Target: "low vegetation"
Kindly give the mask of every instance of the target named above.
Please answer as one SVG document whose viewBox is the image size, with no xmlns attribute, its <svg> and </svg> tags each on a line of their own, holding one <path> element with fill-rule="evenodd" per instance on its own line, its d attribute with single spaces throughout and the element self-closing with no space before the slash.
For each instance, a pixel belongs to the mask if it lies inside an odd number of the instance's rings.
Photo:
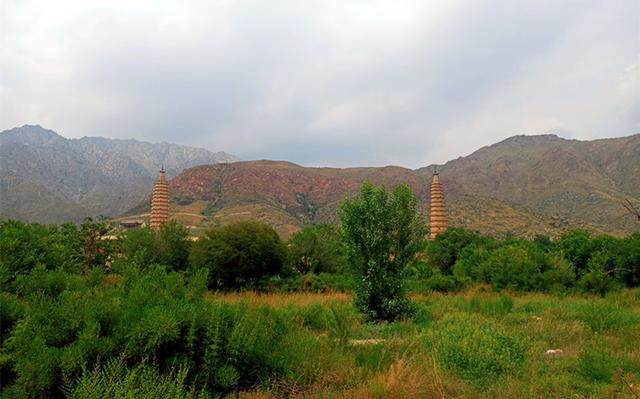
<svg viewBox="0 0 640 399">
<path fill-rule="evenodd" d="M 568 231 L 556 241 L 540 235 L 531 241 L 510 237 L 501 241 L 456 227 L 425 243 L 411 193 L 405 186 L 388 193 L 383 188 L 365 185 L 360 196 L 343 202 L 341 226 L 309 226 L 284 244 L 269 226 L 248 221 L 209 232 L 203 240 L 192 242 L 186 229 L 174 222 L 155 232 L 146 228 L 122 232 L 116 241 L 104 239 L 110 231 L 106 220 L 87 220 L 82 226 L 30 224 L 11 220 L 0 221 L 0 375 L 2 398 L 52 397 L 95 398 L 163 397 L 167 398 L 264 397 L 470 397 L 564 397 L 623 398 L 640 396 L 640 233 L 626 237 L 590 236 L 584 231 Z"/>
</svg>

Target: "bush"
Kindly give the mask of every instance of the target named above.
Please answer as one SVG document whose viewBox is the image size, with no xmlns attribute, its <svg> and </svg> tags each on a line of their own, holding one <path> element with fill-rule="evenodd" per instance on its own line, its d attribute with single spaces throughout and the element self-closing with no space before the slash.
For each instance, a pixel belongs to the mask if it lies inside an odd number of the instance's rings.
<svg viewBox="0 0 640 399">
<path fill-rule="evenodd" d="M 518 290 L 546 290 L 546 282 L 543 277 L 543 273 L 546 267 L 547 259 L 544 253 L 535 247 L 521 244 L 513 244 L 494 250 L 481 267 L 489 271 L 491 284 L 494 289 L 498 290 L 506 288 Z"/>
<path fill-rule="evenodd" d="M 241 222 L 228 225 L 219 229 L 209 231 L 206 236 L 194 244 L 189 258 L 194 269 L 207 269 L 209 273 L 209 287 L 214 288 L 225 288 L 256 287 L 259 281 L 270 276 L 277 275 L 282 269 L 286 250 L 275 230 L 267 225 L 254 222 Z"/>
<path fill-rule="evenodd" d="M 408 279 L 407 284 L 407 289 L 411 292 L 426 293 L 430 291 L 449 292 L 455 291 L 464 288 L 469 279 L 461 278 L 455 275 L 443 275 L 439 269 L 436 268 L 426 269 L 425 274 Z"/>
<path fill-rule="evenodd" d="M 577 361 L 578 372 L 583 376 L 594 381 L 609 383 L 611 382 L 614 370 L 621 365 L 621 362 L 616 359 L 612 358 L 606 349 L 606 343 L 600 340 L 597 340 L 588 344 L 580 354 Z"/>
<path fill-rule="evenodd" d="M 479 282 L 490 282 L 490 270 L 483 269 L 481 266 L 489 257 L 491 253 L 489 249 L 482 245 L 475 244 L 471 244 L 464 247 L 457 258 L 452 270 L 454 276 L 461 280 L 467 279 Z"/>
<path fill-rule="evenodd" d="M 628 286 L 631 287 L 640 285 L 640 231 L 623 239 L 617 249 L 617 253 L 615 254 L 616 276 L 619 280 Z"/>
<path fill-rule="evenodd" d="M 587 264 L 587 271 L 582 276 L 579 281 L 579 285 L 583 291 L 594 293 L 603 296 L 608 292 L 617 287 L 618 285 L 614 279 L 612 260 L 604 251 L 598 251 L 590 258 Z"/>
<path fill-rule="evenodd" d="M 202 392 L 195 392 L 187 387 L 186 378 L 189 370 L 181 369 L 176 372 L 172 371 L 164 375 L 159 373 L 155 367 L 145 364 L 141 364 L 129 369 L 122 358 L 116 358 L 109 361 L 106 365 L 97 367 L 91 372 L 84 370 L 81 377 L 72 384 L 68 383 L 65 391 L 67 397 L 78 399 L 92 399 L 111 398 L 116 399 L 147 398 L 186 399 L 197 398 L 206 398 L 210 396 Z"/>
<path fill-rule="evenodd" d="M 290 311 L 251 307 L 244 304 L 208 303 L 197 296 L 200 277 L 186 283 L 182 274 L 168 273 L 158 267 L 145 272 L 125 276 L 120 284 L 108 287 L 100 285 L 94 287 L 69 285 L 54 297 L 28 294 L 22 321 L 14 325 L 5 343 L 0 364 L 4 385 L 10 385 L 10 397 L 60 397 L 62 382 L 80 378 L 90 382 L 97 382 L 85 372 L 110 359 L 121 359 L 128 365 L 147 363 L 163 375 L 171 374 L 171 370 L 187 370 L 187 379 L 196 389 L 206 389 L 214 393 L 226 393 L 234 389 L 254 387 L 258 384 L 267 384 L 274 378 L 284 381 L 310 382 L 317 376 L 319 360 L 319 343 L 312 332 L 300 328 Z M 2 312 L 12 318 L 21 317 L 15 301 L 8 300 L 6 308 L 3 294 Z M 340 315 L 330 318 L 331 329 L 341 324 Z M 116 385 L 122 383 L 123 392 L 133 387 L 126 381 L 117 380 Z M 103 384 L 97 392 L 109 387 Z M 136 373 L 127 376 L 135 379 Z"/>
<path fill-rule="evenodd" d="M 519 373 L 526 359 L 527 351 L 527 344 L 522 338 L 508 334 L 500 325 L 477 314 L 463 313 L 449 313 L 436 323 L 428 339 L 428 343 L 433 345 L 440 362 L 445 369 L 451 370 L 474 385 L 482 386 L 504 374 Z"/>
<path fill-rule="evenodd" d="M 49 225 L 32 224 L 11 220 L 0 220 L 0 279 L 0 288 L 7 289 L 17 276 L 28 273 L 34 268 L 39 265 L 48 270 L 61 268 L 67 271 L 80 272 L 84 248 L 84 240 L 81 234 L 73 224 Z"/>
</svg>

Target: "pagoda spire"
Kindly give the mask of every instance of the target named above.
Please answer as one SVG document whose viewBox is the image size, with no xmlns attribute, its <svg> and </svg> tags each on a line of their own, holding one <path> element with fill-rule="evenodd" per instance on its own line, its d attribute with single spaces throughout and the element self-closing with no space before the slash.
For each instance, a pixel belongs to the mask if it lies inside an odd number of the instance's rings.
<svg viewBox="0 0 640 399">
<path fill-rule="evenodd" d="M 435 239 L 438 234 L 444 232 L 447 228 L 446 211 L 445 213 L 444 197 L 438 171 L 435 168 L 433 176 L 431 187 L 430 216 L 430 230 L 429 239 L 431 240 Z"/>
<path fill-rule="evenodd" d="M 167 182 L 166 182 L 164 166 L 162 166 L 158 178 L 155 183 L 152 195 L 151 206 L 151 218 L 150 225 L 152 229 L 159 229 L 162 224 L 168 222 L 169 218 L 169 194 Z"/>
</svg>

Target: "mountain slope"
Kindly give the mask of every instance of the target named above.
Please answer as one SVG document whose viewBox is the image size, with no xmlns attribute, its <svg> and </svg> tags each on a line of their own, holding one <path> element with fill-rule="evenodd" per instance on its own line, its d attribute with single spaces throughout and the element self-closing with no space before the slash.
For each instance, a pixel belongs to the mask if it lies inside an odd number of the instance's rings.
<svg viewBox="0 0 640 399">
<path fill-rule="evenodd" d="M 547 135 L 543 136 L 516 136 L 437 167 L 444 186 L 450 224 L 469 227 L 498 237 L 510 233 L 527 236 L 542 233 L 556 235 L 568 227 L 584 227 L 596 232 L 624 234 L 638 229 L 637 222 L 626 214 L 622 203 L 625 198 L 640 198 L 637 181 L 640 174 L 640 135 L 621 138 L 583 142 Z M 227 164 L 203 165 L 188 169 L 169 181 L 174 216 L 188 223 L 203 227 L 244 219 L 257 219 L 273 224 L 284 236 L 308 223 L 336 222 L 336 210 L 345 196 L 356 192 L 363 181 L 368 180 L 377 184 L 384 183 L 389 187 L 405 182 L 411 186 L 426 217 L 433 166 L 415 170 L 392 166 L 381 168 L 308 168 L 287 162 L 269 161 L 252 161 Z M 146 202 L 131 212 L 143 213 L 148 207 Z"/>
<path fill-rule="evenodd" d="M 598 227 L 605 231 L 632 231 L 638 228 L 636 221 L 629 217 L 622 204 L 626 199 L 640 199 L 640 134 L 620 138 L 589 141 L 567 140 L 547 135 L 543 136 L 516 136 L 477 151 L 469 156 L 451 161 L 439 168 L 443 176 L 461 186 L 467 195 L 491 197 L 532 209 L 539 213 L 579 220 Z M 431 174 L 432 168 L 418 170 L 425 176 Z"/>
<path fill-rule="evenodd" d="M 123 212 L 143 200 L 151 188 L 158 171 L 164 163 L 170 177 L 186 168 L 203 163 L 230 162 L 238 159 L 226 153 L 213 153 L 202 149 L 163 143 L 155 144 L 130 140 L 117 140 L 93 137 L 86 137 L 79 139 L 67 139 L 50 130 L 38 126 L 26 125 L 19 128 L 14 128 L 0 133 L 0 217 L 15 218 L 44 222 L 78 221 L 87 216 L 100 214 L 115 215 Z"/>
</svg>

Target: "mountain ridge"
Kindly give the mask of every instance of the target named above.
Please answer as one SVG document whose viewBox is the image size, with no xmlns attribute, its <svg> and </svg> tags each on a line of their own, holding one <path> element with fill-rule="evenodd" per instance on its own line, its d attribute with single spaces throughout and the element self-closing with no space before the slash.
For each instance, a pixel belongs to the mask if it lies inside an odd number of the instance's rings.
<svg viewBox="0 0 640 399">
<path fill-rule="evenodd" d="M 214 153 L 200 148 L 164 143 L 153 143 L 94 137 L 85 137 L 78 139 L 67 139 L 52 130 L 36 125 L 25 125 L 0 132 L 0 217 L 9 217 L 42 222 L 80 221 L 87 216 L 120 214 L 141 201 L 151 187 L 159 169 L 164 165 L 169 176 L 174 176 L 187 167 L 203 163 L 232 162 L 238 158 L 223 152 Z"/>
<path fill-rule="evenodd" d="M 207 217 L 195 224 L 219 225 L 245 217 L 271 222 L 284 236 L 308 223 L 335 222 L 337 205 L 347 195 L 353 195 L 364 180 L 389 186 L 405 182 L 411 186 L 427 219 L 431 175 L 436 166 L 442 179 L 452 225 L 460 225 L 498 236 L 509 234 L 526 235 L 545 233 L 556 236 L 564 229 L 574 227 L 586 228 L 597 233 L 625 234 L 637 230 L 637 222 L 627 215 L 622 203 L 629 198 L 640 198 L 639 186 L 634 183 L 640 173 L 640 134 L 625 137 L 588 141 L 571 140 L 549 135 L 539 136 L 515 136 L 441 165 L 432 165 L 414 170 L 397 166 L 344 168 L 306 167 L 285 161 L 249 161 L 230 164 L 202 165 L 188 169 L 169 181 L 173 212 L 178 213 L 184 210 Z M 136 210 L 143 211 L 147 205 L 141 204 Z"/>
</svg>

